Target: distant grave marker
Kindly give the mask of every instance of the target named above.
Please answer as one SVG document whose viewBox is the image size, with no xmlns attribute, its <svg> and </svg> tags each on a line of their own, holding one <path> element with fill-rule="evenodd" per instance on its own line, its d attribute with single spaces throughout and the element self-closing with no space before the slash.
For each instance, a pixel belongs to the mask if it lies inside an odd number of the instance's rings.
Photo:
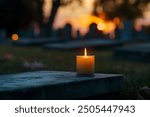
<svg viewBox="0 0 150 117">
<path fill-rule="evenodd" d="M 114 53 L 114 57 L 117 59 L 126 60 L 141 61 L 146 62 L 150 62 L 150 43 L 142 43 L 144 44 L 139 44 L 131 45 L 123 47 L 122 47 L 115 49 Z"/>
<path fill-rule="evenodd" d="M 52 49 L 67 50 L 80 49 L 86 47 L 101 48 L 106 49 L 114 47 L 123 45 L 124 43 L 124 41 L 118 40 L 101 39 L 86 39 L 88 40 L 83 39 L 82 40 L 78 40 L 66 42 L 60 43 L 50 43 L 45 45 L 44 48 L 48 49 Z"/>
</svg>

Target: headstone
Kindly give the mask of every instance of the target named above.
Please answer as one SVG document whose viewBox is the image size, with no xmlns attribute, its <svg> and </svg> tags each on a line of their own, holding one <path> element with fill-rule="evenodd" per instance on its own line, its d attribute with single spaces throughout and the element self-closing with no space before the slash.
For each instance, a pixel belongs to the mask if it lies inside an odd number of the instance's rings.
<svg viewBox="0 0 150 117">
<path fill-rule="evenodd" d="M 125 20 L 123 24 L 124 25 L 122 30 L 120 31 L 121 35 L 120 33 L 120 39 L 123 40 L 133 40 L 133 34 L 134 30 L 133 26 L 133 22 L 129 20 Z"/>
<path fill-rule="evenodd" d="M 115 39 L 120 40 L 121 38 L 121 29 L 117 26 L 115 29 Z"/>
<path fill-rule="evenodd" d="M 135 32 L 134 36 L 135 34 L 134 38 L 137 40 L 148 40 L 148 33 L 146 29 L 144 28 L 146 27 L 141 27 L 143 28 L 139 31 L 135 31 Z"/>
<path fill-rule="evenodd" d="M 100 38 L 105 38 L 106 37 L 103 33 L 103 32 L 97 29 L 97 24 L 93 23 L 89 26 L 89 31 L 86 36 L 87 39 Z"/>
<path fill-rule="evenodd" d="M 64 40 L 68 41 L 71 40 L 72 40 L 72 25 L 68 23 L 68 24 L 65 25 L 64 30 Z"/>
<path fill-rule="evenodd" d="M 82 39 L 81 35 L 79 30 L 77 30 L 76 34 L 77 32 L 76 39 L 78 40 Z"/>
</svg>

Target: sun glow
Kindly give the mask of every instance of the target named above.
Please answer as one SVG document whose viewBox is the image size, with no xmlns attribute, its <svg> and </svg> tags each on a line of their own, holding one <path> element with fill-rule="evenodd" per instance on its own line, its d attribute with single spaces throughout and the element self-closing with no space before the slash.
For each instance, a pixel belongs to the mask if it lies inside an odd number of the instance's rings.
<svg viewBox="0 0 150 117">
<path fill-rule="evenodd" d="M 46 22 L 47 22 L 50 15 L 51 10 L 52 6 L 52 0 L 44 0 L 43 10 L 43 14 L 44 18 L 43 20 Z"/>
<path fill-rule="evenodd" d="M 112 21 L 108 21 L 104 19 L 103 19 L 100 17 L 95 16 L 91 15 L 83 15 L 78 19 L 77 20 L 78 25 L 79 23 L 79 27 L 77 28 L 82 29 L 83 27 L 88 29 L 91 24 L 93 23 L 97 24 L 97 29 L 104 32 L 105 33 L 110 33 L 114 31 L 116 26 L 114 22 Z M 75 25 L 77 24 L 72 24 Z"/>
<path fill-rule="evenodd" d="M 89 26 L 93 23 L 95 23 L 97 25 L 97 29 L 101 31 L 106 34 L 109 33 L 113 32 L 117 24 L 120 20 L 117 18 L 113 20 L 115 21 L 106 21 L 105 17 L 105 13 L 101 13 L 101 15 L 100 16 L 96 16 L 92 15 L 93 9 L 93 5 L 95 1 L 96 0 L 82 0 L 82 5 L 80 5 L 78 1 L 75 0 L 70 4 L 66 6 L 60 6 L 56 15 L 55 20 L 53 25 L 54 29 L 62 28 L 68 23 L 70 23 L 72 25 L 72 29 L 74 34 L 72 35 L 76 35 L 76 33 L 79 29 L 81 35 L 85 35 L 89 30 Z M 43 13 L 44 17 L 44 21 L 47 21 L 49 16 L 50 16 L 50 13 L 52 5 L 52 1 L 50 0 L 44 0 Z"/>
<path fill-rule="evenodd" d="M 98 24 L 97 27 L 98 30 L 103 31 L 107 28 L 106 27 L 105 23 L 102 23 L 102 22 Z"/>
</svg>

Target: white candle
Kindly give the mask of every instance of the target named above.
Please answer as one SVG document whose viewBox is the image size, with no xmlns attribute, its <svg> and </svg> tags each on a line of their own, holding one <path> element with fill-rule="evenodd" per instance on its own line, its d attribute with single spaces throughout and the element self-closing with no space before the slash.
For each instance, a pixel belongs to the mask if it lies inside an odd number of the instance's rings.
<svg viewBox="0 0 150 117">
<path fill-rule="evenodd" d="M 89 76 L 93 76 L 94 74 L 95 59 L 95 56 L 92 55 L 92 56 L 87 55 L 87 51 L 85 47 L 84 52 L 84 56 L 76 56 L 76 63 L 77 75 L 82 76 L 87 76 L 85 75 Z"/>
</svg>

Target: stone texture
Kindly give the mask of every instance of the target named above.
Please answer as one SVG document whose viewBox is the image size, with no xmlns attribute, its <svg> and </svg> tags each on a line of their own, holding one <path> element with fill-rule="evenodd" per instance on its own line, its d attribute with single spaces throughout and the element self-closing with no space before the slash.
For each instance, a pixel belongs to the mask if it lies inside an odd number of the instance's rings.
<svg viewBox="0 0 150 117">
<path fill-rule="evenodd" d="M 77 77 L 75 72 L 71 72 L 51 71 L 39 71 L 35 72 L 30 72 L 14 74 L 6 75 L 0 75 L 0 99 L 80 99 L 85 98 L 91 96 L 109 93 L 116 92 L 120 91 L 122 87 L 123 83 L 123 77 L 122 75 L 104 74 L 97 74 L 96 73 L 94 77 Z"/>
</svg>

